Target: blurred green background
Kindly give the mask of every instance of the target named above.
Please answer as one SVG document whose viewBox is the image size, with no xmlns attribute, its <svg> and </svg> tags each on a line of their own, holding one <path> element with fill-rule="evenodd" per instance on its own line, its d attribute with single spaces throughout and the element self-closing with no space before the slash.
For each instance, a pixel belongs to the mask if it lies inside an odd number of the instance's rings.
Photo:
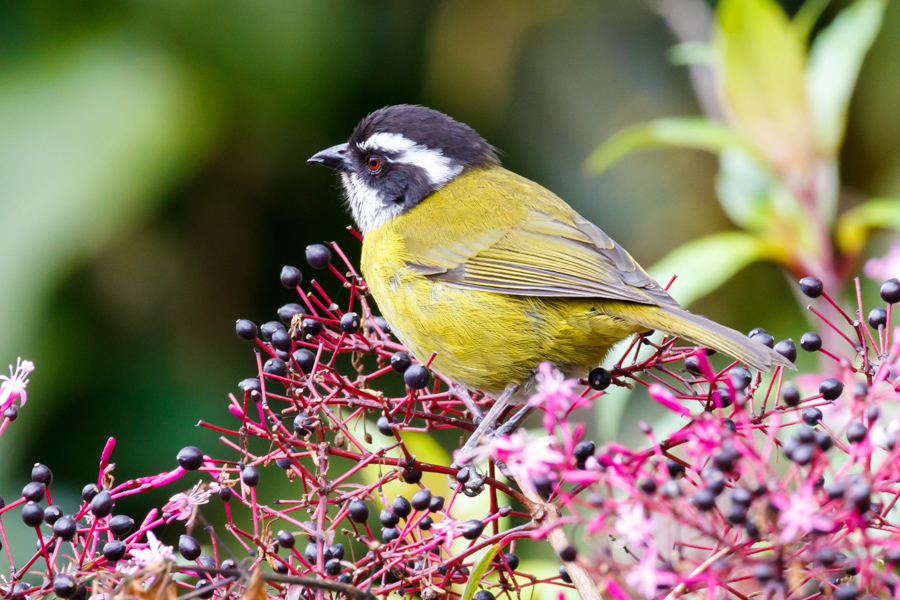
<svg viewBox="0 0 900 600">
<path fill-rule="evenodd" d="M 583 160 L 596 146 L 626 125 L 663 116 L 699 114 L 687 71 L 666 59 L 676 40 L 648 3 L 629 0 L 386 2 L 187 2 L 175 0 L 56 3 L 40 1 L 0 3 L 0 363 L 13 363 L 18 355 L 35 361 L 28 404 L 0 440 L 0 494 L 14 498 L 37 460 L 54 468 L 56 496 L 74 502 L 83 484 L 95 479 L 98 456 L 108 436 L 117 436 L 118 480 L 170 469 L 179 448 L 188 444 L 212 447 L 215 436 L 194 426 L 201 419 L 227 424 L 226 395 L 255 370 L 252 354 L 233 334 L 234 319 L 271 320 L 277 307 L 295 298 L 277 281 L 281 265 L 292 264 L 311 274 L 302 257 L 307 244 L 337 239 L 352 257 L 359 253 L 332 174 L 305 164 L 309 155 L 346 139 L 361 116 L 384 105 L 403 102 L 429 105 L 468 123 L 504 152 L 504 165 L 554 190 L 649 266 L 686 240 L 732 227 L 714 197 L 715 156 L 674 149 L 631 157 L 598 178 L 583 174 Z M 900 58 L 900 8 L 890 5 L 879 37 L 866 60 L 851 107 L 841 166 L 844 186 L 864 198 L 900 190 Z M 780 268 L 758 263 L 691 308 L 741 330 L 763 324 L 779 338 L 799 335 L 806 327 Z M 834 1 L 823 14 L 824 24 L 847 3 Z M 133 499 L 134 515 L 151 506 L 151 500 Z M 792 14 L 800 2 L 783 3 Z"/>
</svg>

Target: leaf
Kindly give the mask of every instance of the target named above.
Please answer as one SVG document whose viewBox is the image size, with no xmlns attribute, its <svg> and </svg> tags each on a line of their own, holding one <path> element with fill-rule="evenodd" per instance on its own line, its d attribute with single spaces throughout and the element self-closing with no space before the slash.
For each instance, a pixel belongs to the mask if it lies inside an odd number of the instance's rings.
<svg viewBox="0 0 900 600">
<path fill-rule="evenodd" d="M 685 306 L 713 291 L 719 287 L 744 267 L 756 261 L 772 257 L 773 252 L 769 245 L 756 236 L 737 231 L 728 231 L 709 235 L 687 243 L 674 250 L 649 270 L 650 275 L 663 284 L 667 283 L 674 274 L 678 276 L 672 288 L 673 296 Z"/>
<path fill-rule="evenodd" d="M 782 169 L 806 166 L 812 156 L 812 134 L 803 82 L 805 66 L 805 45 L 780 6 L 773 0 L 721 0 L 718 6 L 714 42 L 720 61 L 724 81 L 721 87 L 725 96 L 725 101 L 736 124 L 769 159 L 771 163 Z"/>
<path fill-rule="evenodd" d="M 720 154 L 720 168 L 715 181 L 717 195 L 723 209 L 732 221 L 740 227 L 758 232 L 765 230 L 771 223 L 772 209 L 770 197 L 772 189 L 777 185 L 773 176 L 760 161 L 753 156 L 737 149 L 727 149 Z"/>
<path fill-rule="evenodd" d="M 805 80 L 818 146 L 824 152 L 832 156 L 836 155 L 842 143 L 845 131 L 848 107 L 863 60 L 880 30 L 884 11 L 887 4 L 886 0 L 858 0 L 837 16 L 831 24 L 816 37 L 811 50 Z"/>
<path fill-rule="evenodd" d="M 621 158 L 634 151 L 662 147 L 681 147 L 718 152 L 728 147 L 737 146 L 753 151 L 743 136 L 730 127 L 719 122 L 697 117 L 685 117 L 681 118 L 667 118 L 641 124 L 632 125 L 618 132 L 594 151 L 585 161 L 585 170 L 598 175 Z"/>
<path fill-rule="evenodd" d="M 869 232 L 873 229 L 882 228 L 892 228 L 900 231 L 900 198 L 883 198 L 870 200 L 842 214 L 837 223 L 836 240 L 839 249 L 845 254 L 855 254 L 861 251 L 867 241 Z"/>
<path fill-rule="evenodd" d="M 806 0 L 794 16 L 793 25 L 798 35 L 802 39 L 807 39 L 819 18 L 831 0 Z"/>
<path fill-rule="evenodd" d="M 4 324 L 0 355 L 11 356 L 34 351 L 35 341 L 28 336 L 36 319 L 43 318 L 43 299 L 64 274 L 114 241 L 126 237 L 170 196 L 166 193 L 196 171 L 211 153 L 220 122 L 219 111 L 213 99 L 180 64 L 169 55 L 135 37 L 103 36 L 47 50 L 38 48 L 27 57 L 8 57 L 0 66 L 0 215 L 0 256 L 6 257 L 0 294 L 0 323 Z M 11 463 L 0 461 L 0 481 Z"/>
<path fill-rule="evenodd" d="M 468 580 L 461 596 L 460 600 L 472 600 L 479 587 L 485 574 L 494 558 L 505 545 L 505 542 L 496 544 L 488 549 L 472 569 Z"/>
</svg>

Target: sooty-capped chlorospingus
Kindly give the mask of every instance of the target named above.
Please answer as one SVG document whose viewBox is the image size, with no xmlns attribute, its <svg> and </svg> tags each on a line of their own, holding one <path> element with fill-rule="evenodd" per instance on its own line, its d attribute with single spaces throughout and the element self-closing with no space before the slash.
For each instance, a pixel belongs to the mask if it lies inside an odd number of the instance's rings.
<svg viewBox="0 0 900 600">
<path fill-rule="evenodd" d="M 488 427 L 508 402 L 526 397 L 539 364 L 549 362 L 570 376 L 584 376 L 604 358 L 614 344 L 637 332 L 660 330 L 729 355 L 759 370 L 791 365 L 783 356 L 738 332 L 684 310 L 619 244 L 547 189 L 502 167 L 494 148 L 469 127 L 440 112 L 422 106 L 400 105 L 381 109 L 362 119 L 347 142 L 322 151 L 308 160 L 338 170 L 352 216 L 364 236 L 361 267 L 375 301 L 396 335 L 421 362 L 436 353 L 432 367 L 465 388 L 483 391 L 498 399 L 478 430 Z"/>
</svg>

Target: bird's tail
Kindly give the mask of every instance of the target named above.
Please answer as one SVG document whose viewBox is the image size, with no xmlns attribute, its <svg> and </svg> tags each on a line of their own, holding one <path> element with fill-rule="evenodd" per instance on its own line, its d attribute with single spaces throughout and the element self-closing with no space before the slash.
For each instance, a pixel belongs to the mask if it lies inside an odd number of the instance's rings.
<svg viewBox="0 0 900 600">
<path fill-rule="evenodd" d="M 696 315 L 675 307 L 663 306 L 649 307 L 645 305 L 625 304 L 616 303 L 603 312 L 652 329 L 659 330 L 680 337 L 692 343 L 710 348 L 734 358 L 759 370 L 767 372 L 774 367 L 781 366 L 791 369 L 797 369 L 792 363 L 779 353 L 737 331 L 721 325 L 702 316 Z"/>
</svg>

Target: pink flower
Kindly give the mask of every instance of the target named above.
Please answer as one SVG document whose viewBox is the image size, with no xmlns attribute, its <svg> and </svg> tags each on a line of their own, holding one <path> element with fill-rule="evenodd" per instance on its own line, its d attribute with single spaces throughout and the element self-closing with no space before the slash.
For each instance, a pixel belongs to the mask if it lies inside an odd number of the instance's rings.
<svg viewBox="0 0 900 600">
<path fill-rule="evenodd" d="M 654 547 L 646 550 L 640 563 L 629 571 L 626 577 L 626 582 L 648 600 L 652 600 L 658 593 L 659 587 L 664 586 L 673 586 L 678 580 L 677 574 L 657 568 L 658 550 Z"/>
<path fill-rule="evenodd" d="M 0 411 L 10 407 L 18 398 L 20 401 L 20 406 L 24 406 L 27 400 L 26 389 L 25 389 L 28 382 L 28 376 L 34 369 L 34 362 L 18 358 L 15 369 L 10 365 L 10 377 L 0 375 Z"/>
<path fill-rule="evenodd" d="M 540 406 L 545 412 L 543 423 L 548 432 L 553 433 L 555 429 L 556 419 L 567 414 L 570 409 L 580 403 L 582 399 L 574 390 L 579 384 L 578 380 L 571 379 L 567 380 L 561 372 L 555 369 L 548 363 L 543 362 L 539 367 L 535 378 L 537 383 L 537 391 L 528 401 L 529 406 Z"/>
<path fill-rule="evenodd" d="M 686 434 L 689 441 L 685 449 L 686 454 L 691 457 L 703 455 L 711 455 L 713 451 L 721 447 L 722 441 L 722 424 L 716 420 L 710 419 L 702 419 L 695 422 L 687 428 Z"/>
<path fill-rule="evenodd" d="M 449 551 L 452 545 L 454 538 L 454 534 L 457 528 L 457 521 L 446 515 L 441 521 L 432 525 L 431 530 L 432 535 L 436 538 L 443 538 L 441 544 Z"/>
<path fill-rule="evenodd" d="M 894 243 L 883 257 L 870 258 L 865 264 L 864 269 L 864 274 L 868 277 L 880 283 L 888 279 L 900 277 L 900 243 Z"/>
<path fill-rule="evenodd" d="M 691 411 L 680 403 L 674 394 L 667 388 L 660 384 L 655 383 L 649 386 L 649 394 L 654 400 L 671 410 L 690 417 Z"/>
<path fill-rule="evenodd" d="M 167 562 L 174 562 L 175 558 L 172 546 L 163 545 L 150 530 L 146 534 L 148 542 L 145 548 L 134 548 L 130 550 L 132 560 L 126 563 L 119 563 L 117 570 L 126 574 L 132 575 L 144 570 L 152 571 L 163 568 Z"/>
<path fill-rule="evenodd" d="M 647 516 L 647 512 L 643 504 L 636 503 L 628 507 L 619 509 L 619 515 L 615 523 L 615 529 L 625 543 L 639 547 L 653 547 L 655 553 L 655 547 L 653 543 L 653 533 L 655 529 L 653 518 Z"/>
<path fill-rule="evenodd" d="M 207 503 L 212 494 L 217 492 L 219 487 L 217 483 L 213 483 L 207 486 L 201 481 L 196 484 L 189 493 L 179 493 L 172 496 L 169 501 L 163 508 L 163 513 L 172 513 L 175 519 L 187 521 L 186 526 L 191 524 L 196 514 L 196 506 Z"/>
<path fill-rule="evenodd" d="M 835 526 L 832 520 L 819 513 L 820 506 L 809 489 L 805 488 L 786 499 L 779 497 L 773 497 L 773 501 L 780 510 L 779 523 L 782 527 L 781 538 L 782 542 L 786 543 L 795 539 L 800 532 L 809 533 L 815 529 L 820 531 L 829 532 Z"/>
</svg>

